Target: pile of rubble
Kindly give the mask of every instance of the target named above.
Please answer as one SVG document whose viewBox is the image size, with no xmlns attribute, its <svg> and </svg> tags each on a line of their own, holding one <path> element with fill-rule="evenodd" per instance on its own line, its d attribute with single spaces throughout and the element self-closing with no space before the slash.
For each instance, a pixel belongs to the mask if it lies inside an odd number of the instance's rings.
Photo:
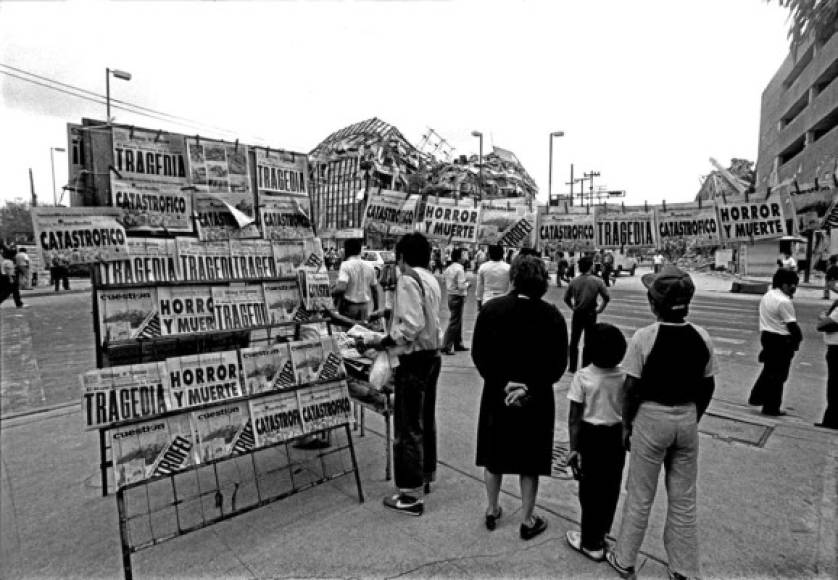
<svg viewBox="0 0 838 580">
<path fill-rule="evenodd" d="M 480 196 L 481 190 L 483 199 L 515 197 L 525 197 L 534 199 L 538 191 L 537 185 L 513 153 L 495 146 L 492 152 L 483 157 L 482 172 L 480 165 L 480 159 L 478 155 L 462 156 L 450 163 L 438 163 L 429 168 L 423 193 L 445 196 Z"/>
</svg>

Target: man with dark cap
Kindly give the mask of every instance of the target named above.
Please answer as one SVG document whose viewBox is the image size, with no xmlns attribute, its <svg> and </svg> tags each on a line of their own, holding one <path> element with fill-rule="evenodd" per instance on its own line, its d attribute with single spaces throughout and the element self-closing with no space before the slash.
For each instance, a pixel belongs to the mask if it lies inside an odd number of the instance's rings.
<svg viewBox="0 0 838 580">
<path fill-rule="evenodd" d="M 784 384 L 788 377 L 791 362 L 802 341 L 802 332 L 797 322 L 792 299 L 799 281 L 797 273 L 785 268 L 779 268 L 775 273 L 772 280 L 772 288 L 761 299 L 759 307 L 759 318 L 760 340 L 762 348 L 757 360 L 763 364 L 763 368 L 753 387 L 748 400 L 749 405 L 762 406 L 762 414 L 781 417 L 786 414 L 781 408 Z"/>
<path fill-rule="evenodd" d="M 699 562 L 696 521 L 696 490 L 699 442 L 697 425 L 708 406 L 715 388 L 714 378 L 717 368 L 710 337 L 704 329 L 685 321 L 695 288 L 689 275 L 673 265 L 665 265 L 658 274 L 645 274 L 642 280 L 648 291 L 648 301 L 658 321 L 636 331 L 630 341 L 623 364 L 626 375 L 622 420 L 625 445 L 631 452 L 622 522 L 615 549 L 606 555 L 609 563 L 624 579 L 634 575 L 637 556 L 646 531 L 649 515 L 655 496 L 660 468 L 664 466 L 668 504 L 663 539 L 668 558 L 670 578 L 698 577 Z"/>
</svg>

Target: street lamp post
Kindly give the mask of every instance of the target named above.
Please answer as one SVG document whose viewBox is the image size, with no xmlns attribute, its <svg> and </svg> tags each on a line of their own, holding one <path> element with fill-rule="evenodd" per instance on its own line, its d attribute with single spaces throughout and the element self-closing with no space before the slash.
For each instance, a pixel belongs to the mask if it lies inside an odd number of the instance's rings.
<svg viewBox="0 0 838 580">
<path fill-rule="evenodd" d="M 122 70 L 106 68 L 106 111 L 107 113 L 106 120 L 109 125 L 111 121 L 110 90 L 110 79 L 111 75 L 121 80 L 130 81 L 132 77 L 130 73 Z"/>
<path fill-rule="evenodd" d="M 555 131 L 550 133 L 549 138 L 549 159 L 548 182 L 548 208 L 552 203 L 553 196 L 552 191 L 552 181 L 553 159 L 553 137 L 564 137 L 564 131 Z"/>
<path fill-rule="evenodd" d="M 479 138 L 479 189 L 480 199 L 482 202 L 483 196 L 483 133 L 476 130 L 471 132 L 472 136 Z"/>
<path fill-rule="evenodd" d="M 50 147 L 51 170 L 52 180 L 52 189 L 53 193 L 54 205 L 57 206 L 58 202 L 56 192 L 55 180 L 54 157 L 54 151 L 63 152 L 67 151 L 63 148 L 59 147 Z"/>
</svg>

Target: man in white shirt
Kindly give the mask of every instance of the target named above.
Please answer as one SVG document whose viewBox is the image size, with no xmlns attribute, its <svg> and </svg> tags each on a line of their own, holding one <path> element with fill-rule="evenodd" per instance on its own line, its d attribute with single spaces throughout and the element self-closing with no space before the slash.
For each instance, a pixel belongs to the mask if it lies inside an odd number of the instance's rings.
<svg viewBox="0 0 838 580">
<path fill-rule="evenodd" d="M 790 252 L 783 252 L 783 256 L 780 262 L 781 267 L 788 270 L 795 272 L 797 271 L 797 262 L 792 256 Z"/>
<path fill-rule="evenodd" d="M 364 321 L 369 320 L 371 311 L 370 304 L 374 299 L 378 309 L 383 309 L 384 305 L 383 291 L 377 279 L 374 267 L 369 263 L 361 259 L 361 241 L 357 239 L 347 239 L 344 243 L 344 251 L 347 259 L 340 264 L 336 285 L 333 292 L 342 295 L 339 306 L 338 313 L 355 320 Z"/>
<path fill-rule="evenodd" d="M 763 363 L 763 368 L 753 387 L 748 400 L 749 405 L 762 406 L 762 414 L 773 416 L 781 416 L 786 414 L 781 408 L 784 384 L 788 377 L 791 362 L 802 340 L 802 333 L 796 319 L 792 298 L 797 288 L 799 279 L 795 272 L 781 267 L 774 274 L 771 289 L 761 299 L 759 309 L 759 325 L 762 349 L 757 360 Z"/>
<path fill-rule="evenodd" d="M 454 248 L 451 253 L 451 263 L 445 270 L 443 274 L 447 292 L 447 301 L 450 314 L 449 323 L 445 335 L 442 352 L 447 355 L 453 355 L 455 351 L 468 351 L 462 341 L 462 316 L 469 284 L 466 279 L 464 265 L 465 260 L 461 248 Z"/>
<path fill-rule="evenodd" d="M 439 313 L 441 294 L 438 282 L 428 269 L 431 252 L 430 244 L 420 232 L 405 234 L 396 245 L 396 256 L 401 275 L 398 280 L 394 302 L 393 320 L 388 334 L 382 339 L 373 339 L 371 345 L 398 355 L 398 365 L 394 370 L 394 482 L 399 491 L 384 498 L 385 507 L 407 515 L 420 516 L 424 509 L 422 493 L 427 494 L 434 479 L 437 463 L 435 408 L 437 385 L 441 364 L 438 352 L 441 343 Z"/>
<path fill-rule="evenodd" d="M 653 257 L 653 267 L 654 273 L 658 273 L 661 269 L 664 261 L 664 257 L 658 250 Z"/>
<path fill-rule="evenodd" d="M 504 295 L 509 292 L 510 280 L 510 265 L 503 261 L 503 248 L 499 245 L 491 245 L 488 251 L 489 260 L 483 263 L 478 269 L 477 276 L 476 296 L 478 308 L 493 298 Z"/>
</svg>

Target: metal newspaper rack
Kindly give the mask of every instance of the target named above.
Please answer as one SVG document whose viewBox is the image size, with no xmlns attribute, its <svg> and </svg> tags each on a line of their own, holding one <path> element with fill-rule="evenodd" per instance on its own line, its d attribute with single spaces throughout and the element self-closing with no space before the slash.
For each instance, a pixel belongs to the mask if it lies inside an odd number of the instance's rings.
<svg viewBox="0 0 838 580">
<path fill-rule="evenodd" d="M 133 579 L 131 556 L 137 552 L 285 498 L 313 487 L 353 473 L 360 503 L 364 498 L 350 426 L 347 422 L 266 446 L 242 451 L 223 458 L 198 463 L 172 473 L 131 483 L 118 488 L 116 494 L 124 575 L 127 580 Z M 331 325 L 323 317 L 257 326 L 244 330 L 209 331 L 174 337 L 159 337 L 103 344 L 99 325 L 98 294 L 101 290 L 125 289 L 151 286 L 226 285 L 243 282 L 239 280 L 218 280 L 198 282 L 164 282 L 102 285 L 98 268 L 92 268 L 92 302 L 97 368 L 164 360 L 168 357 L 246 347 L 258 342 L 278 340 L 272 331 L 293 328 L 293 339 L 300 339 L 302 325 L 326 323 L 331 336 Z M 245 403 L 272 395 L 276 392 L 266 392 L 181 410 L 170 411 L 147 418 L 130 420 L 98 428 L 102 495 L 108 496 L 108 469 L 114 468 L 113 459 L 109 457 L 108 432 L 115 428 L 216 407 L 234 402 Z M 331 445 L 325 449 L 309 449 L 294 445 L 300 438 L 328 433 Z M 252 282 L 274 281 L 293 278 L 283 276 L 248 280 Z M 307 383 L 281 392 L 303 391 L 317 383 Z M 264 331 L 265 336 L 253 337 L 253 331 Z"/>
</svg>

